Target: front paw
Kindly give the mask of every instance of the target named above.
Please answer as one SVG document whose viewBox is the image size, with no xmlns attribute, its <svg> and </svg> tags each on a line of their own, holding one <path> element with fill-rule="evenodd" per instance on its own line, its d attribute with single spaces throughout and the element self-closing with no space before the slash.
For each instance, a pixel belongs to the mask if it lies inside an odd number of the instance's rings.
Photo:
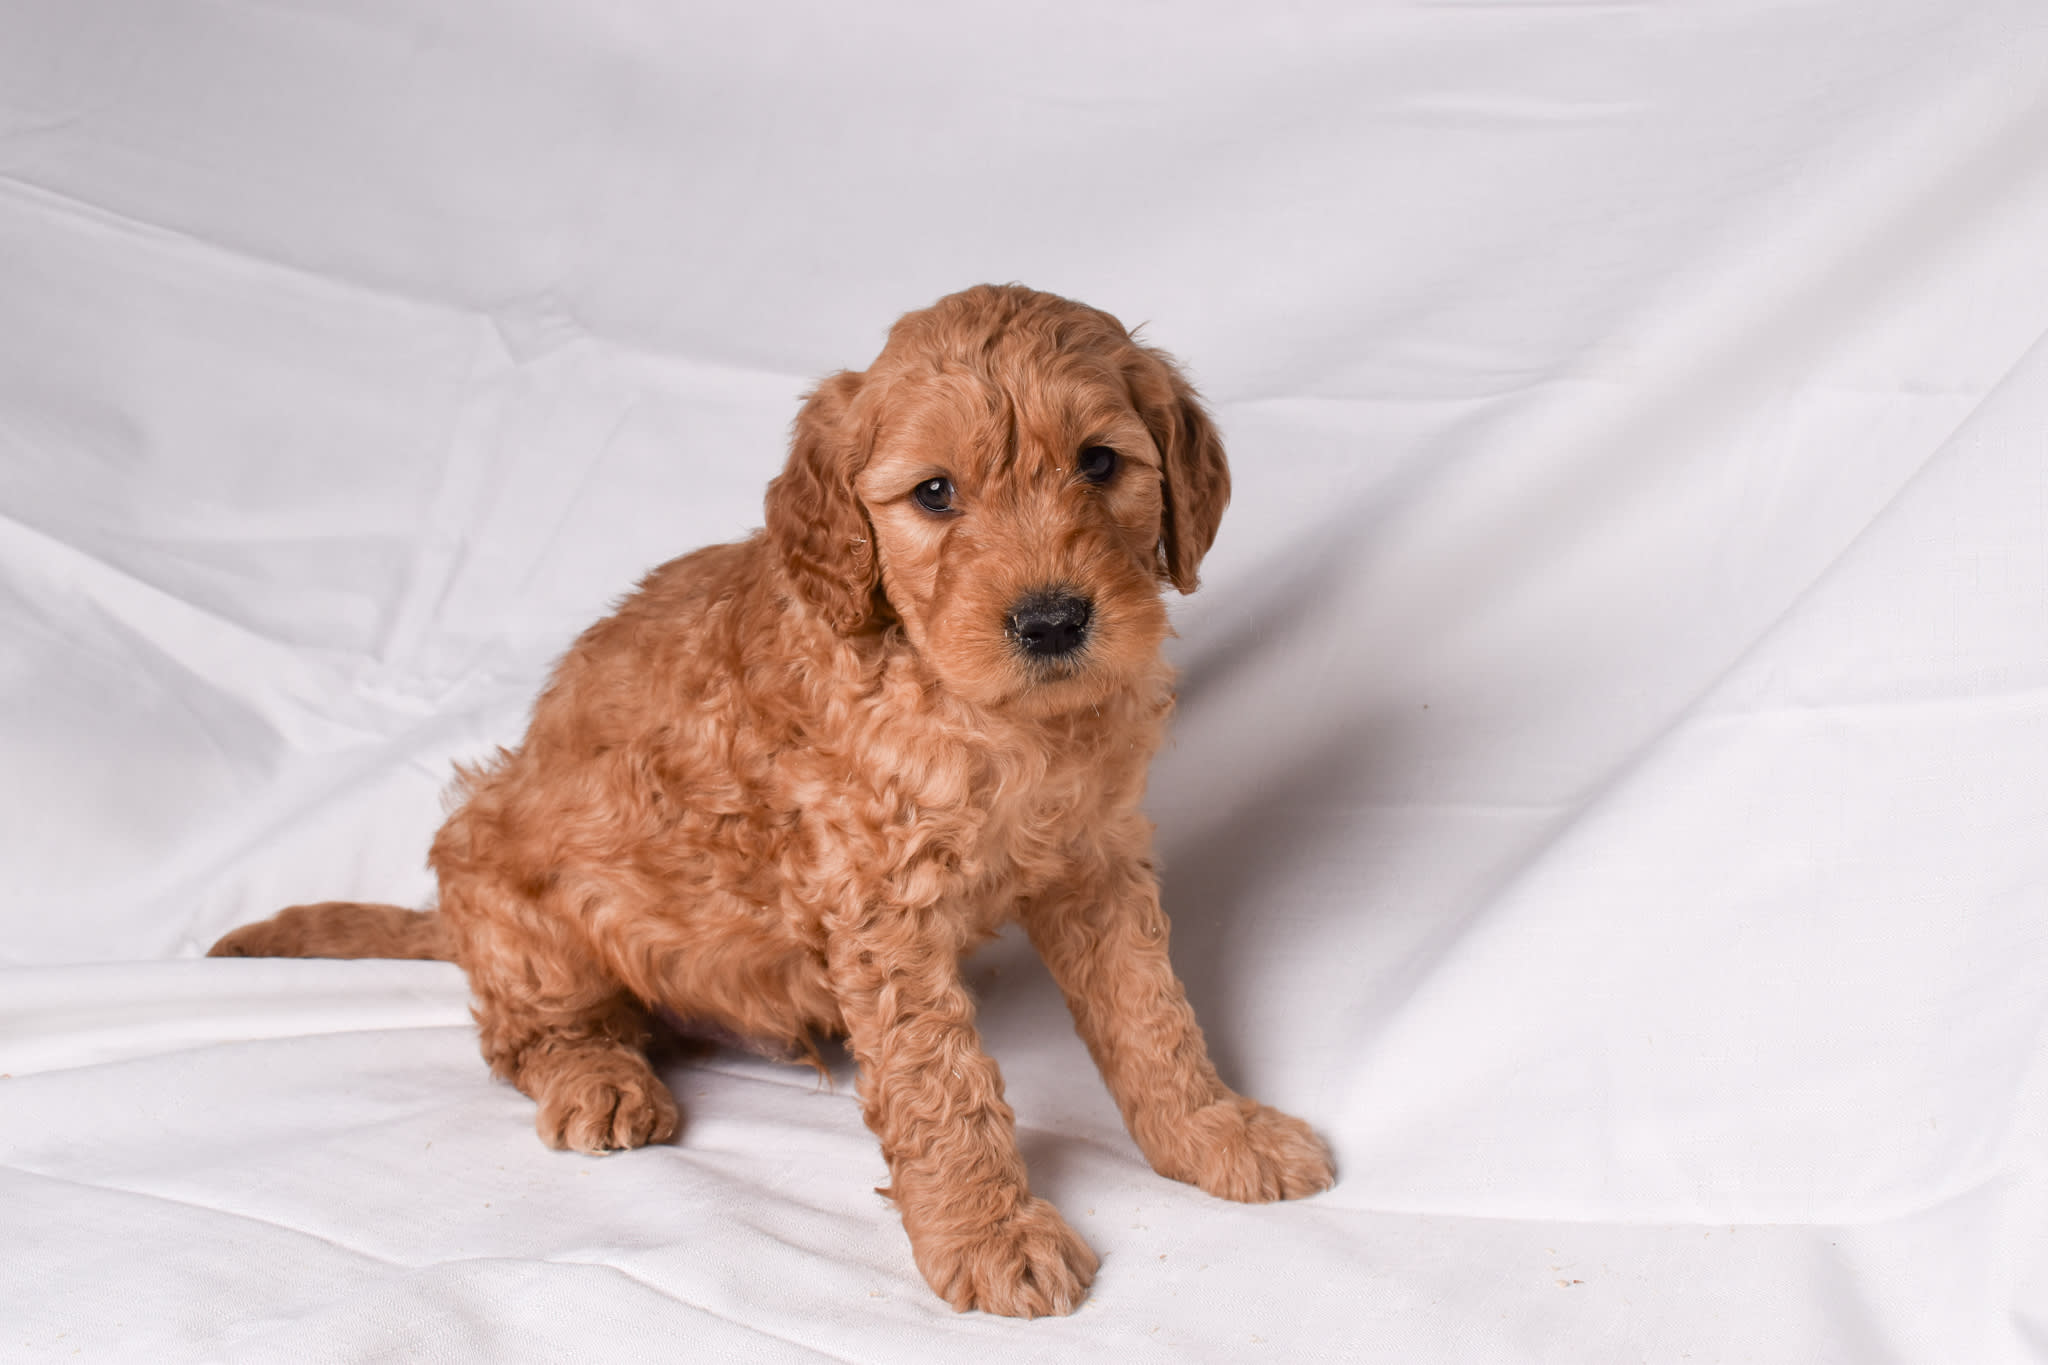
<svg viewBox="0 0 2048 1365">
<path fill-rule="evenodd" d="M 975 1310 L 1016 1317 L 1070 1314 L 1081 1303 L 1099 1265 L 1098 1258 L 1047 1200 L 1028 1197 L 1014 1212 L 989 1226 L 928 1228 L 912 1232 L 913 1254 L 928 1284 L 956 1311 Z"/>
<path fill-rule="evenodd" d="M 1304 1121 L 1242 1097 L 1232 1096 L 1201 1108 L 1174 1124 L 1170 1138 L 1148 1153 L 1158 1173 L 1193 1184 L 1213 1195 L 1241 1202 L 1267 1202 L 1304 1197 L 1331 1187 L 1335 1173 L 1327 1145 Z"/>
</svg>

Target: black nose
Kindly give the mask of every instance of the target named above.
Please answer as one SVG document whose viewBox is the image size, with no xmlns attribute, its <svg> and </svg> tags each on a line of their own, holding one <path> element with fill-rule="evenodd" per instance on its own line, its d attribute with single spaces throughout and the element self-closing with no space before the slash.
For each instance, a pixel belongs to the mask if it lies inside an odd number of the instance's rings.
<svg viewBox="0 0 2048 1365">
<path fill-rule="evenodd" d="M 1018 600 L 1012 607 L 1007 622 L 1010 633 L 1025 653 L 1042 658 L 1057 658 L 1077 650 L 1086 641 L 1092 612 L 1088 600 L 1069 592 L 1053 590 L 1034 593 Z"/>
</svg>

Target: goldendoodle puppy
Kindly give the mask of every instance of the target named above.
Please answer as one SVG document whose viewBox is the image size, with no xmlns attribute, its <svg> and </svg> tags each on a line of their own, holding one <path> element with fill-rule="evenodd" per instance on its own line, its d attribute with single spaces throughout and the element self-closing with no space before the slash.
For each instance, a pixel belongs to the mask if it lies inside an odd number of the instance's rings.
<svg viewBox="0 0 2048 1365">
<path fill-rule="evenodd" d="M 469 974 L 484 1057 L 536 1103 L 547 1143 L 594 1153 L 670 1139 L 680 1115 L 644 1052 L 655 1009 L 804 1054 L 817 1034 L 845 1036 L 920 1271 L 950 1305 L 1018 1316 L 1072 1311 L 1091 1282 L 1097 1257 L 1029 1186 L 997 1067 L 981 1048 L 958 960 L 1009 921 L 1019 919 L 1056 980 L 1134 1139 L 1158 1172 L 1236 1201 L 1292 1198 L 1327 1188 L 1333 1173 L 1323 1142 L 1302 1122 L 1237 1095 L 1220 1082 L 1170 960 L 1141 794 L 1173 702 L 1163 585 L 1191 591 L 1229 495 L 1225 453 L 1196 396 L 1171 363 L 1100 310 L 1019 287 L 976 286 L 899 320 L 871 368 L 829 377 L 802 406 L 787 467 L 768 489 L 764 531 L 666 563 L 560 661 L 521 746 L 459 776 L 455 807 L 432 846 L 437 911 L 340 903 L 298 907 L 225 936 L 215 955 L 452 957 Z"/>
</svg>

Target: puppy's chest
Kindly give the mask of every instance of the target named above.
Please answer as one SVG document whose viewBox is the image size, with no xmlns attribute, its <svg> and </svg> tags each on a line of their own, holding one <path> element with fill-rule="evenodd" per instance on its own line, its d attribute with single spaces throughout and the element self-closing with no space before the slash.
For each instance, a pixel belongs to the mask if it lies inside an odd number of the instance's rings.
<svg viewBox="0 0 2048 1365">
<path fill-rule="evenodd" d="M 791 788 L 807 794 L 801 804 L 808 856 L 789 868 L 801 881 L 832 880 L 843 875 L 896 882 L 912 899 L 965 893 L 981 900 L 1027 895 L 1060 876 L 1121 806 L 1135 805 L 1142 792 L 1145 755 L 1129 744 L 1114 748 L 1081 736 L 1019 728 L 936 745 L 929 734 L 911 737 L 884 731 L 860 754 L 833 759 L 790 753 Z"/>
<path fill-rule="evenodd" d="M 964 835 L 972 865 L 994 880 L 1032 879 L 1034 874 L 1071 859 L 1074 847 L 1098 820 L 1099 794 L 1077 775 L 1054 772 L 1036 781 L 987 786 L 985 800 L 972 806 Z"/>
<path fill-rule="evenodd" d="M 1050 742 L 1034 737 L 970 754 L 963 780 L 942 782 L 912 794 L 904 818 L 905 839 L 896 856 L 905 867 L 927 858 L 956 868 L 960 876 L 988 895 L 1028 895 L 1063 874 L 1123 805 L 1135 805 L 1142 791 L 1144 755 L 1107 753 L 1101 745 Z"/>
<path fill-rule="evenodd" d="M 696 891 L 770 911 L 802 933 L 839 909 L 862 903 L 971 903 L 977 920 L 1004 918 L 1015 903 L 1062 877 L 1122 812 L 1138 805 L 1157 729 L 1119 704 L 1051 723 L 1004 719 L 937 703 L 923 689 L 904 686 L 828 705 L 790 706 L 779 715 L 706 713 L 699 733 L 665 736 L 666 745 L 634 767 L 657 779 L 662 795 L 648 810 L 658 828 L 649 870 Z"/>
</svg>

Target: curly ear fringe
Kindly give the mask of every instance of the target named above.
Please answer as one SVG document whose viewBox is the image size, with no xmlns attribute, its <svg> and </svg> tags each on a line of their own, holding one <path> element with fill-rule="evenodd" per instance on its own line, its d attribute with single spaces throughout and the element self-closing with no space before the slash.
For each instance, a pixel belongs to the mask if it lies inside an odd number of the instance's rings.
<svg viewBox="0 0 2048 1365">
<path fill-rule="evenodd" d="M 879 571 L 871 527 L 853 489 L 860 451 L 847 411 L 864 378 L 859 372 L 842 371 L 825 380 L 806 400 L 796 420 L 791 453 L 784 471 L 768 485 L 765 505 L 767 537 L 776 550 L 794 593 L 844 635 L 858 632 L 879 616 Z"/>
<path fill-rule="evenodd" d="M 1230 475 L 1222 442 L 1198 395 L 1166 352 L 1143 346 L 1134 348 L 1141 359 L 1129 380 L 1137 406 L 1164 460 L 1165 510 L 1160 549 L 1164 576 L 1184 595 L 1198 587 L 1198 566 L 1213 542 L 1230 497 Z"/>
</svg>

